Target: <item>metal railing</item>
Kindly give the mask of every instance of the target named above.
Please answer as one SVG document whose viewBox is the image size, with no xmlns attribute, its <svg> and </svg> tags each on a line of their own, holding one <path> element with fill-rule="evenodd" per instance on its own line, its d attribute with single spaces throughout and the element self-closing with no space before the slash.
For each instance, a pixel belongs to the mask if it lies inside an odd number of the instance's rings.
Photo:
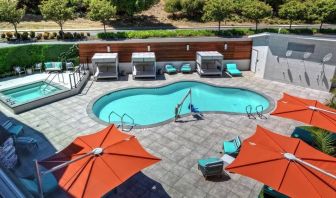
<svg viewBox="0 0 336 198">
<path fill-rule="evenodd" d="M 80 64 L 73 72 L 69 74 L 69 78 L 70 86 L 71 89 L 76 88 L 77 88 L 78 84 L 82 81 L 85 76 L 87 71 L 86 70 L 84 66 L 84 64 Z"/>
<path fill-rule="evenodd" d="M 122 131 L 124 131 L 124 127 L 127 122 L 124 121 L 125 116 L 126 117 L 130 119 L 131 121 L 130 125 L 129 123 L 128 125 L 132 127 L 135 126 L 135 122 L 134 120 L 131 116 L 126 113 L 125 112 L 122 116 L 114 111 L 112 111 L 109 115 L 109 123 L 112 123 L 112 120 L 111 119 L 112 115 L 116 115 L 120 120 L 121 127 Z"/>
<path fill-rule="evenodd" d="M 46 89 L 48 87 L 49 87 L 52 82 L 55 78 L 55 77 L 59 75 L 59 73 L 54 73 L 50 73 L 48 77 L 44 80 L 44 82 L 41 86 L 42 89 L 43 84 L 48 84 L 41 90 L 44 94 Z M 49 78 L 53 75 L 51 74 L 55 74 L 54 75 L 48 83 Z"/>
<path fill-rule="evenodd" d="M 192 104 L 192 91 L 193 90 L 189 89 L 185 96 L 183 98 L 180 102 L 180 103 L 177 104 L 175 108 L 175 121 L 178 121 L 176 120 L 180 117 L 181 109 L 181 108 L 183 104 L 189 95 L 190 97 L 190 105 Z M 190 106 L 190 109 L 190 110 L 192 114 L 192 109 Z"/>
</svg>

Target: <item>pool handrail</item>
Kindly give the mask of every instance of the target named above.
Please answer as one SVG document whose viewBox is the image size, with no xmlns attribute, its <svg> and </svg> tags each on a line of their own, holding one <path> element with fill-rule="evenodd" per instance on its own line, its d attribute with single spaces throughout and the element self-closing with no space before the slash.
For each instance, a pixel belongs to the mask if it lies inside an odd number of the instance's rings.
<svg viewBox="0 0 336 198">
<path fill-rule="evenodd" d="M 125 112 L 121 118 L 122 127 L 122 131 L 124 128 L 124 118 L 125 116 L 131 119 L 132 121 L 131 127 L 132 126 L 134 126 L 134 120 L 131 116 L 126 113 Z"/>
<path fill-rule="evenodd" d="M 114 111 L 112 111 L 109 115 L 109 123 L 111 123 L 111 117 L 113 114 L 117 115 L 120 119 L 121 124 L 122 122 L 122 116 L 117 113 Z"/>
</svg>

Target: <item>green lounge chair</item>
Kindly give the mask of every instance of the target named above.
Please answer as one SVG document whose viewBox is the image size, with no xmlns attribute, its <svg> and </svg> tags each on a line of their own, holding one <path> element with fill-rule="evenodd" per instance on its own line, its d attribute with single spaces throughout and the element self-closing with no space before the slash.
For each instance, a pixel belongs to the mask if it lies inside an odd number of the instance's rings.
<svg viewBox="0 0 336 198">
<path fill-rule="evenodd" d="M 224 154 L 226 154 L 236 157 L 238 155 L 241 145 L 241 141 L 239 136 L 233 139 L 234 140 L 225 141 L 223 142 L 223 146 Z"/>
<path fill-rule="evenodd" d="M 276 191 L 272 188 L 268 186 L 264 185 L 263 187 L 264 197 L 268 197 L 281 198 L 289 198 L 289 197 L 281 193 Z"/>
<path fill-rule="evenodd" d="M 184 73 L 191 73 L 192 70 L 190 64 L 186 63 L 187 64 L 182 64 L 181 68 L 180 69 L 181 72 Z"/>
<path fill-rule="evenodd" d="M 51 193 L 57 189 L 58 187 L 58 183 L 56 179 L 52 173 L 48 173 L 42 176 L 42 188 L 43 194 L 47 194 Z M 39 196 L 38 183 L 37 179 L 31 180 L 32 179 L 20 178 L 19 179 L 25 188 L 31 193 L 35 196 Z"/>
<path fill-rule="evenodd" d="M 241 71 L 237 69 L 237 65 L 234 63 L 229 63 L 231 64 L 226 64 L 226 68 L 228 73 L 233 76 L 235 76 L 242 75 Z"/>
<path fill-rule="evenodd" d="M 291 135 L 291 137 L 298 138 L 310 145 L 313 145 L 314 143 L 314 141 L 312 136 L 310 132 L 302 128 L 298 127 L 297 126 Z"/>
<path fill-rule="evenodd" d="M 166 66 L 165 64 L 165 69 L 168 74 L 172 74 L 177 73 L 177 72 L 176 68 L 172 65 L 171 64 L 167 64 Z"/>
<path fill-rule="evenodd" d="M 224 163 L 220 158 L 213 157 L 209 157 L 211 158 L 203 159 L 198 160 L 198 169 L 201 170 L 202 173 L 206 180 L 208 176 L 222 176 Z"/>
<path fill-rule="evenodd" d="M 14 136 L 14 137 L 18 137 L 20 135 L 24 132 L 23 127 L 24 126 L 15 124 L 9 120 L 6 121 L 6 122 L 2 124 L 2 127 L 8 131 L 9 133 L 10 134 Z"/>
</svg>

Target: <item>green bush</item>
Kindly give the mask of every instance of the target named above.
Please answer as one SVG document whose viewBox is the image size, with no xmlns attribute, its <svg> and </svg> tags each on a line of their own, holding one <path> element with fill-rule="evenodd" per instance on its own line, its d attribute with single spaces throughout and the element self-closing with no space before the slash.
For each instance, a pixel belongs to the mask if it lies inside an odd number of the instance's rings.
<svg viewBox="0 0 336 198">
<path fill-rule="evenodd" d="M 43 35 L 41 34 L 43 33 L 38 33 L 36 37 L 38 39 L 36 40 L 41 40 Z"/>
<path fill-rule="evenodd" d="M 30 33 L 30 38 L 35 38 L 35 33 L 36 32 L 32 31 Z"/>
<path fill-rule="evenodd" d="M 6 34 L 5 33 L 1 33 L 1 38 L 4 39 L 6 38 Z"/>
<path fill-rule="evenodd" d="M 29 39 L 29 35 L 28 32 L 23 32 L 21 36 L 22 40 L 28 40 Z"/>
<path fill-rule="evenodd" d="M 67 52 L 74 45 L 70 44 L 60 44 L 58 45 L 25 45 L 12 47 L 0 48 L 0 74 L 4 74 L 4 73 L 12 71 L 12 68 L 14 65 L 29 66 L 39 62 L 54 61 L 60 61 L 60 56 L 63 52 Z M 69 59 L 78 61 L 78 52 L 72 55 L 74 57 L 69 57 Z"/>
<path fill-rule="evenodd" d="M 50 35 L 50 33 L 48 32 L 44 32 L 43 34 L 43 38 L 46 40 L 48 40 Z"/>
<path fill-rule="evenodd" d="M 318 32 L 325 34 L 336 34 L 336 29 L 322 29 Z"/>
</svg>

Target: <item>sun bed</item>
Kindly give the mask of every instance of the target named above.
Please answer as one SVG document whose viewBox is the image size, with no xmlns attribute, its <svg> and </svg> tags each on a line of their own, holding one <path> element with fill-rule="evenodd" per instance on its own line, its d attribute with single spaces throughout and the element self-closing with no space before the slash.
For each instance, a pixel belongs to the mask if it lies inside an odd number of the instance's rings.
<svg viewBox="0 0 336 198">
<path fill-rule="evenodd" d="M 216 51 L 200 51 L 196 53 L 197 59 L 196 58 L 197 71 L 200 76 L 205 75 L 218 75 L 222 76 L 223 72 L 223 55 Z"/>
<path fill-rule="evenodd" d="M 191 73 L 192 71 L 191 65 L 189 63 L 185 63 L 181 65 L 180 70 L 182 73 Z"/>
<path fill-rule="evenodd" d="M 226 64 L 226 69 L 228 73 L 232 76 L 238 76 L 242 75 L 241 71 L 237 69 L 237 65 L 234 63 L 229 63 L 231 64 Z"/>
<path fill-rule="evenodd" d="M 289 197 L 281 193 L 276 191 L 272 188 L 266 185 L 264 185 L 262 191 L 263 189 L 264 197 L 269 197 L 284 198 L 289 198 Z"/>
<path fill-rule="evenodd" d="M 46 62 L 44 63 L 45 69 L 45 71 L 50 72 L 61 72 L 62 70 L 62 62 Z"/>
<path fill-rule="evenodd" d="M 58 187 L 58 183 L 56 179 L 52 173 L 47 173 L 42 176 L 42 190 L 43 194 L 47 194 L 51 193 L 57 189 Z M 20 178 L 20 180 L 24 187 L 25 186 L 27 190 L 35 196 L 39 196 L 39 193 L 37 179 L 34 179 Z"/>
<path fill-rule="evenodd" d="M 152 77 L 156 79 L 156 61 L 155 54 L 152 52 L 146 52 L 142 53 L 134 53 L 132 54 L 132 58 L 133 72 L 132 70 L 133 79 L 138 78 L 145 78 Z"/>
<path fill-rule="evenodd" d="M 232 156 L 236 156 L 238 153 L 240 149 L 241 145 L 241 141 L 239 136 L 233 139 L 228 141 L 224 141 L 223 143 L 223 147 L 224 153 Z"/>
<path fill-rule="evenodd" d="M 198 169 L 201 170 L 202 173 L 206 180 L 209 176 L 219 176 L 221 177 L 223 172 L 224 162 L 219 158 L 213 157 L 209 157 L 211 158 L 202 159 L 198 160 Z"/>
<path fill-rule="evenodd" d="M 119 77 L 119 65 L 118 54 L 116 53 L 96 53 L 92 58 L 92 65 L 93 65 L 96 72 L 95 71 L 94 77 L 96 80 L 99 79 L 115 78 L 118 79 Z"/>
<path fill-rule="evenodd" d="M 165 69 L 168 74 L 172 74 L 177 73 L 177 69 L 171 64 L 166 64 L 165 67 Z"/>
<path fill-rule="evenodd" d="M 19 136 L 20 135 L 24 132 L 23 126 L 21 125 L 14 124 L 14 123 L 9 120 L 6 121 L 6 122 L 2 124 L 2 127 L 8 131 L 9 133 L 15 137 Z"/>
</svg>

